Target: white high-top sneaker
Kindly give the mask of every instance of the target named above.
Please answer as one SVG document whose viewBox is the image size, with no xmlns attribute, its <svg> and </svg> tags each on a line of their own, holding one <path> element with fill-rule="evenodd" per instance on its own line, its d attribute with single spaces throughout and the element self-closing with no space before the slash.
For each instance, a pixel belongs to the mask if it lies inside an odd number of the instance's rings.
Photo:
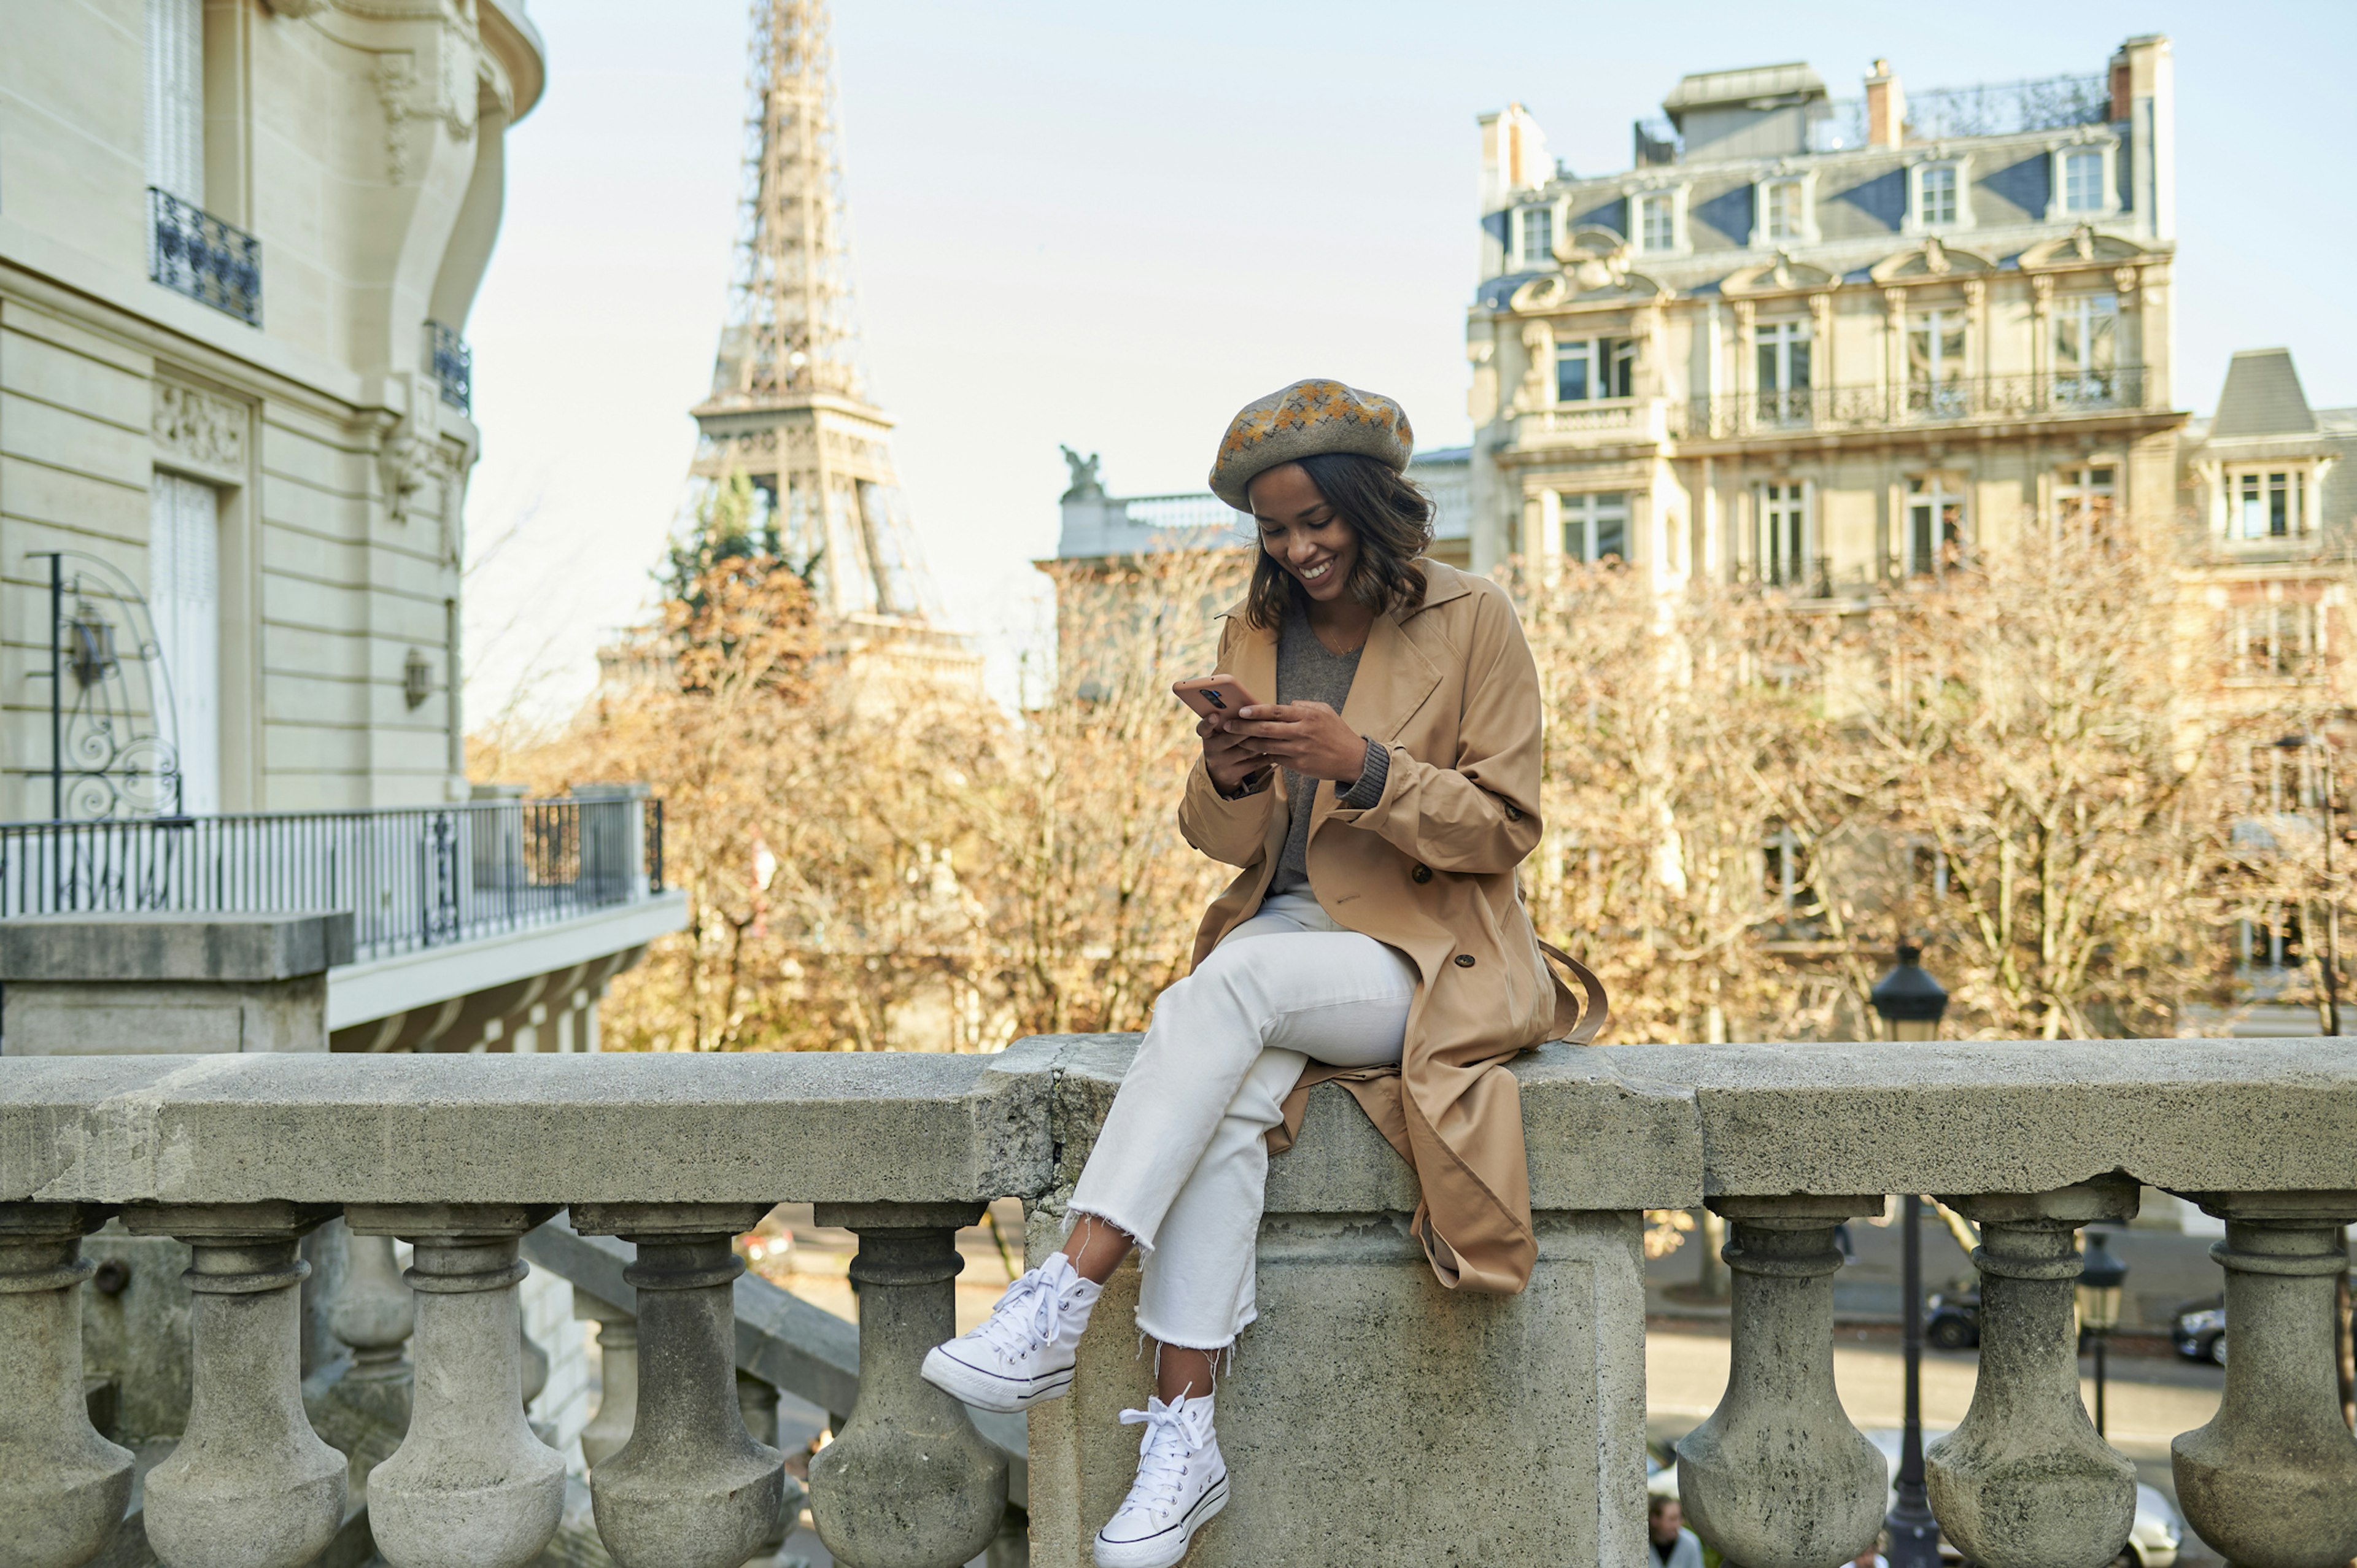
<svg viewBox="0 0 2357 1568">
<path fill-rule="evenodd" d="M 920 1371 L 925 1380 L 968 1404 L 992 1412 L 1015 1412 L 1064 1394 L 1072 1380 L 1077 1347 L 1102 1287 L 1078 1275 L 1060 1251 L 1009 1285 L 988 1319 L 973 1330 L 930 1350 Z"/>
<path fill-rule="evenodd" d="M 1146 1410 L 1121 1412 L 1122 1423 L 1146 1425 L 1137 1476 L 1122 1506 L 1095 1537 L 1092 1554 L 1098 1568 L 1170 1568 L 1185 1556 L 1195 1530 L 1222 1509 L 1229 1497 L 1228 1478 L 1213 1429 L 1211 1399 L 1181 1397 L 1168 1405 L 1150 1397 Z"/>
</svg>

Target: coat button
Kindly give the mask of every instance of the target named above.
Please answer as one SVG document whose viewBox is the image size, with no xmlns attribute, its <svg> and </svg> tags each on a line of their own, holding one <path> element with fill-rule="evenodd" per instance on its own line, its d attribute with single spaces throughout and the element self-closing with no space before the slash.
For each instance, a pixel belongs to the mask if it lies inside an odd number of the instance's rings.
<svg viewBox="0 0 2357 1568">
<path fill-rule="evenodd" d="M 1510 822 L 1518 822 L 1522 820 L 1523 814 L 1518 808 L 1508 802 L 1504 807 L 1504 812 Z"/>
<path fill-rule="evenodd" d="M 1417 884 L 1428 884 L 1432 879 L 1433 874 L 1429 866 L 1418 864 L 1411 873 L 1412 881 Z"/>
<path fill-rule="evenodd" d="M 1476 961 L 1473 955 L 1466 953 L 1461 953 L 1456 956 L 1454 961 L 1458 967 L 1465 968 L 1474 967 Z"/>
</svg>

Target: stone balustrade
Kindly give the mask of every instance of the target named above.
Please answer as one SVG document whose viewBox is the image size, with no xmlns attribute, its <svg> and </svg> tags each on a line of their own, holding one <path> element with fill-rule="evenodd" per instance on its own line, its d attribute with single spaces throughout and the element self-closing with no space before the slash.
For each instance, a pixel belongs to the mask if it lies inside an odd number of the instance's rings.
<svg viewBox="0 0 2357 1568">
<path fill-rule="evenodd" d="M 1034 1261 L 1059 1240 L 1063 1204 L 1135 1044 L 1125 1036 L 1030 1039 L 999 1056 L 396 1058 L 271 1056 L 0 1058 L 0 1568 L 75 1568 L 102 1551 L 130 1498 L 134 1457 L 92 1429 L 80 1372 L 81 1239 L 108 1219 L 190 1246 L 192 1399 L 180 1444 L 145 1478 L 147 1541 L 169 1567 L 296 1568 L 317 1554 L 361 1489 L 378 1551 L 396 1568 L 531 1562 L 567 1513 L 563 1461 L 525 1424 L 516 1285 L 533 1257 L 561 1257 L 607 1338 L 609 1403 L 585 1434 L 595 1529 L 617 1563 L 735 1566 L 775 1545 L 792 1494 L 771 1439 L 777 1386 L 839 1412 L 837 1438 L 812 1464 L 809 1509 L 848 1568 L 931 1568 L 1020 1559 L 1003 1533 L 1013 1469 L 1035 1561 L 1075 1568 L 1126 1482 L 1135 1441 L 1112 1418 L 1151 1378 L 1127 1322 L 1134 1273 L 1110 1286 L 1070 1398 L 1032 1413 L 1026 1453 L 915 1377 L 920 1358 L 953 1321 L 954 1230 L 1004 1194 L 1026 1199 Z M 1644 1559 L 1642 1209 L 1710 1204 L 1729 1224 L 1731 1378 L 1719 1410 L 1681 1446 L 1680 1486 L 1694 1520 L 1747 1568 L 1824 1568 L 1869 1541 L 1884 1511 L 1884 1463 L 1843 1413 L 1832 1383 L 1832 1227 L 1897 1192 L 1936 1193 L 1983 1227 L 1984 1340 L 1972 1412 L 1926 1458 L 1930 1502 L 1950 1537 L 1991 1568 L 2103 1568 L 2128 1531 L 2133 1477 L 2079 1405 L 2068 1306 L 2077 1228 L 2132 1212 L 2140 1184 L 2188 1196 L 2219 1216 L 2233 1352 L 2217 1419 L 2175 1443 L 2179 1491 L 2191 1525 L 2238 1564 L 2321 1568 L 2357 1556 L 2357 1443 L 2340 1416 L 2332 1359 L 2339 1228 L 2357 1218 L 2357 1043 L 2307 1040 L 1542 1048 L 1520 1061 L 1539 1259 L 1531 1291 L 1505 1300 L 1442 1292 L 1405 1230 L 1414 1179 L 1338 1089 L 1315 1092 L 1300 1146 L 1272 1167 L 1254 1326 L 1220 1396 L 1235 1501 L 1197 1543 L 1198 1564 L 1457 1560 L 1639 1566 Z M 397 1447 L 353 1474 L 314 1434 L 296 1378 L 301 1237 L 339 1212 L 352 1239 L 332 1320 L 364 1388 L 409 1355 L 414 1380 Z M 728 1239 L 787 1199 L 859 1234 L 857 1337 L 749 1295 Z M 414 1252 L 396 1283 L 391 1240 Z"/>
</svg>

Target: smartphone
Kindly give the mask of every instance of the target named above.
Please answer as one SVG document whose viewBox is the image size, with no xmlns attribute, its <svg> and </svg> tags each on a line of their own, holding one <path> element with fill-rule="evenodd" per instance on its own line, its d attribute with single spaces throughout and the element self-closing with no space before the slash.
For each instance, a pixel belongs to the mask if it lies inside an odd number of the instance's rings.
<svg viewBox="0 0 2357 1568">
<path fill-rule="evenodd" d="M 1257 700 L 1250 696 L 1232 674 L 1219 673 L 1174 682 L 1173 692 L 1184 704 L 1202 717 L 1232 716 L 1246 705 L 1257 705 Z"/>
</svg>

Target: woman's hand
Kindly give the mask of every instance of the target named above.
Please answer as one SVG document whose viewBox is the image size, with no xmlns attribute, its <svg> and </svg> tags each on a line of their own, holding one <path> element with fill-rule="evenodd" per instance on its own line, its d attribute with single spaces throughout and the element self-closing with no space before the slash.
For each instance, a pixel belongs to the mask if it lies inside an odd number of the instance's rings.
<svg viewBox="0 0 2357 1568">
<path fill-rule="evenodd" d="M 1248 779 L 1268 764 L 1258 741 L 1237 732 L 1234 719 L 1225 716 L 1201 718 L 1197 726 L 1207 772 L 1222 793 L 1232 793 Z"/>
<path fill-rule="evenodd" d="M 1243 708 L 1232 724 L 1265 757 L 1297 773 L 1346 784 L 1359 779 L 1366 765 L 1366 738 L 1347 725 L 1332 707 L 1318 701 L 1280 704 L 1261 704 Z"/>
</svg>

